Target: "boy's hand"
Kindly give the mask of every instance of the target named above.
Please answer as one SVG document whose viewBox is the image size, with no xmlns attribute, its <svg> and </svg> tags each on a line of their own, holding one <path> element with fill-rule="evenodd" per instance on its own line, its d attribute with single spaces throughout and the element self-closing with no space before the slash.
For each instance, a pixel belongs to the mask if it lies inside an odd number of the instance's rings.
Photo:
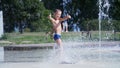
<svg viewBox="0 0 120 68">
<path fill-rule="evenodd" d="M 69 18 L 71 18 L 71 16 L 69 15 L 66 16 Z"/>
<path fill-rule="evenodd" d="M 49 14 L 48 18 L 51 18 L 51 12 L 50 15 Z"/>
</svg>

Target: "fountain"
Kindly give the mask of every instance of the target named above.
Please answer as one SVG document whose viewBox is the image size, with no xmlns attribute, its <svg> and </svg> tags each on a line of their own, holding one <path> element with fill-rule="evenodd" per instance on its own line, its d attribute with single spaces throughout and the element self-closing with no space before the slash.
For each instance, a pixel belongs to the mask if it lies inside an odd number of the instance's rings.
<svg viewBox="0 0 120 68">
<path fill-rule="evenodd" d="M 111 39 L 109 38 L 113 35 L 111 34 L 114 34 L 114 30 L 112 24 L 109 11 L 111 5 L 110 4 L 109 0 L 99 0 L 99 15 L 98 13 L 99 17 L 98 19 L 99 21 L 99 47 L 101 47 L 102 35 L 101 31 L 103 30 L 101 28 L 102 20 L 107 20 L 107 22 L 109 25 L 109 27 L 107 27 L 107 31 L 105 31 L 106 35 L 105 33 L 106 37 L 104 38 L 109 39 Z"/>
<path fill-rule="evenodd" d="M 3 62 L 4 60 L 4 48 L 2 47 L 0 47 L 0 62 Z"/>
<path fill-rule="evenodd" d="M 61 4 L 63 7 L 63 16 L 65 16 L 70 12 L 66 10 L 68 10 L 67 7 L 68 9 L 68 4 L 72 2 L 72 0 L 63 0 L 62 4 Z"/>
<path fill-rule="evenodd" d="M 0 37 L 2 37 L 3 33 L 3 14 L 1 10 L 0 12 Z"/>
<path fill-rule="evenodd" d="M 41 49 L 25 50 L 20 50 L 22 51 L 16 50 L 12 50 L 10 51 L 5 48 L 3 49 L 5 49 L 4 54 L 4 61 L 7 62 L 34 62 L 47 63 L 70 64 L 78 64 L 82 67 L 80 68 L 89 68 L 89 65 L 92 68 L 120 68 L 120 42 L 100 42 L 102 41 L 101 36 L 101 25 L 103 18 L 107 18 L 108 19 L 108 23 L 112 23 L 110 21 L 109 14 L 107 13 L 107 14 L 103 12 L 103 8 L 107 8 L 105 12 L 109 12 L 110 5 L 108 1 L 109 0 L 99 0 L 99 43 L 98 45 L 98 41 L 89 42 L 85 43 L 87 42 L 72 41 L 68 42 L 63 42 L 64 48 L 64 50 L 62 54 L 62 57 L 60 57 L 59 51 L 60 53 L 59 49 L 54 49 L 56 50 L 51 49 L 47 48 L 49 49 Z M 109 43 L 109 45 L 105 45 L 108 43 Z M 25 46 L 21 46 L 19 47 L 23 47 Z M 34 47 L 33 45 L 32 47 Z M 1 54 L 3 54 L 2 52 Z M 2 51 L 2 48 L 1 49 Z"/>
</svg>

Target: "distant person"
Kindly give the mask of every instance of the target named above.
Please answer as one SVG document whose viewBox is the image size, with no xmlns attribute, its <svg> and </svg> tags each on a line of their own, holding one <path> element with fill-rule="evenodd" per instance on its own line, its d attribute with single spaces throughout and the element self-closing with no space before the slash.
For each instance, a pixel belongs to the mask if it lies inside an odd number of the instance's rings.
<svg viewBox="0 0 120 68">
<path fill-rule="evenodd" d="M 63 24 L 63 32 L 68 32 L 68 25 L 67 21 L 65 21 L 61 24 Z"/>
<path fill-rule="evenodd" d="M 25 25 L 24 23 L 26 22 L 22 21 L 20 22 L 19 23 L 19 31 L 22 35 Z"/>
<path fill-rule="evenodd" d="M 14 29 L 17 34 L 19 31 L 19 25 L 16 20 L 14 24 Z"/>
<path fill-rule="evenodd" d="M 77 21 L 76 26 L 77 24 L 76 30 L 77 28 L 77 32 L 80 32 L 79 21 Z"/>
<path fill-rule="evenodd" d="M 77 32 L 77 24 L 75 22 L 73 25 L 73 32 Z"/>
<path fill-rule="evenodd" d="M 66 17 L 61 18 L 62 11 L 60 9 L 56 9 L 54 12 L 53 16 L 55 17 L 52 17 L 51 14 L 48 16 L 49 20 L 51 21 L 53 25 L 54 35 L 54 39 L 56 42 L 60 47 L 61 48 L 63 49 L 62 45 L 61 36 L 62 29 L 61 22 L 66 20 L 72 17 L 70 15 L 64 16 Z"/>
<path fill-rule="evenodd" d="M 80 28 L 77 24 L 77 29 L 76 27 L 78 33 L 79 31 L 80 33 Z"/>
<path fill-rule="evenodd" d="M 73 26 L 73 32 L 80 32 L 80 29 L 77 23 L 74 23 Z"/>
</svg>

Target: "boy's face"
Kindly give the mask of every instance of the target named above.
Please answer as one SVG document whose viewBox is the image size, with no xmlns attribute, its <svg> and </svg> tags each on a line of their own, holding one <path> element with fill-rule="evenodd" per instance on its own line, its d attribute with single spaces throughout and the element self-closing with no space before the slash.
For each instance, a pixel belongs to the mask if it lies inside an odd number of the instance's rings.
<svg viewBox="0 0 120 68">
<path fill-rule="evenodd" d="M 58 20 L 61 16 L 62 12 L 60 11 L 56 11 L 54 14 L 55 19 Z"/>
</svg>

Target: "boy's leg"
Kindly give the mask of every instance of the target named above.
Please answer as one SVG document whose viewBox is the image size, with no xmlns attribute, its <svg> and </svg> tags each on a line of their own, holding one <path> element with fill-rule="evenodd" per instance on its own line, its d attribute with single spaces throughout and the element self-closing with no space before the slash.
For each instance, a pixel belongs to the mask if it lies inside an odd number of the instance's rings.
<svg viewBox="0 0 120 68">
<path fill-rule="evenodd" d="M 54 34 L 54 39 L 57 44 L 60 48 L 61 49 L 63 49 L 62 44 L 61 37 L 62 36 L 58 34 Z"/>
<path fill-rule="evenodd" d="M 59 47 L 59 53 L 58 51 L 59 57 L 59 61 L 61 62 L 63 59 L 63 48 L 61 39 L 57 39 L 56 42 L 58 46 L 59 44 L 60 49 Z"/>
<path fill-rule="evenodd" d="M 58 46 L 59 44 L 59 47 L 63 50 L 62 42 L 61 39 L 57 39 L 56 42 Z"/>
</svg>

